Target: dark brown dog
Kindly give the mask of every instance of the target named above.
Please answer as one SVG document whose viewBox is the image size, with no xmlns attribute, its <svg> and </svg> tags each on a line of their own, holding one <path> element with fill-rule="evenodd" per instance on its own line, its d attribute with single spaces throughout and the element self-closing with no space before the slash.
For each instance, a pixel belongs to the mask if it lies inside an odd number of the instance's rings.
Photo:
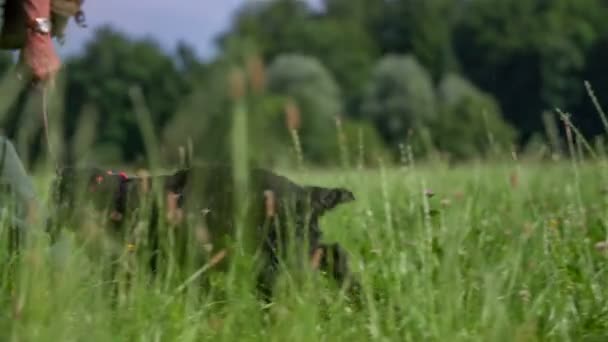
<svg viewBox="0 0 608 342">
<path fill-rule="evenodd" d="M 159 252 L 165 242 L 164 234 L 172 234 L 173 248 L 179 252 L 177 258 L 181 262 L 194 262 L 200 266 L 200 262 L 219 263 L 232 252 L 238 224 L 242 223 L 245 241 L 251 252 L 261 256 L 258 288 L 267 300 L 271 297 L 273 285 L 281 264 L 308 260 L 312 267 L 326 271 L 342 285 L 352 282 L 345 252 L 338 244 L 323 244 L 319 220 L 321 216 L 337 206 L 354 200 L 354 195 L 346 189 L 311 186 L 301 186 L 283 177 L 262 169 L 251 169 L 248 174 L 247 188 L 234 187 L 232 168 L 228 165 L 206 164 L 182 169 L 166 175 L 148 177 L 132 176 L 123 173 L 107 172 L 92 168 L 65 168 L 59 174 L 54 186 L 58 217 L 78 225 L 78 207 L 89 204 L 108 218 L 108 230 L 120 235 L 122 239 L 129 239 L 132 231 L 130 224 L 142 220 L 143 207 L 147 206 L 147 219 L 149 223 L 147 242 L 151 249 L 150 264 L 154 271 L 158 269 L 163 254 Z M 160 227 L 173 227 L 164 230 Z"/>
</svg>

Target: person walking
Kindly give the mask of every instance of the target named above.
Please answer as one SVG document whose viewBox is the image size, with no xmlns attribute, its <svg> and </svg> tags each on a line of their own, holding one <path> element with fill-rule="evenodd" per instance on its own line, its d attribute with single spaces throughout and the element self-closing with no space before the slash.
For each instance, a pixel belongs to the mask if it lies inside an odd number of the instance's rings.
<svg viewBox="0 0 608 342">
<path fill-rule="evenodd" d="M 36 224 L 40 213 L 40 203 L 38 199 L 31 179 L 28 175 L 12 143 L 5 136 L 0 136 L 0 222 L 8 224 L 22 232 L 29 225 Z"/>
<path fill-rule="evenodd" d="M 66 27 L 70 17 L 74 17 L 77 23 L 84 27 L 84 15 L 81 9 L 84 0 L 0 0 L 0 49 L 11 50 L 20 50 L 19 61 L 34 82 L 50 80 L 60 69 L 61 63 L 53 44 L 53 38 L 63 40 Z"/>
</svg>

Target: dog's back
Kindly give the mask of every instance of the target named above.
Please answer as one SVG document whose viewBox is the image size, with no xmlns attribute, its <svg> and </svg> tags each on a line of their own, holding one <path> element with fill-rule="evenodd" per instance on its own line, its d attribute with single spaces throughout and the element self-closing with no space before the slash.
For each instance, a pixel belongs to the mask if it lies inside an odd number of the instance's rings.
<svg viewBox="0 0 608 342">
<path fill-rule="evenodd" d="M 73 212 L 89 201 L 94 202 L 98 208 L 113 216 L 112 229 L 123 229 L 121 236 L 127 236 L 132 228 L 128 223 L 144 219 L 149 222 L 149 246 L 153 249 L 152 254 L 156 256 L 165 235 L 159 231 L 162 221 L 179 228 L 168 230 L 180 236 L 175 240 L 184 242 L 176 249 L 185 250 L 186 245 L 199 249 L 210 244 L 212 253 L 229 250 L 235 235 L 236 219 L 242 219 L 247 236 L 253 237 L 254 246 L 257 250 L 261 248 L 265 257 L 265 270 L 276 270 L 279 259 L 290 251 L 281 248 L 289 236 L 296 239 L 291 242 L 301 251 L 310 255 L 318 250 L 339 251 L 343 262 L 346 256 L 337 248 L 330 248 L 323 244 L 319 220 L 322 215 L 336 206 L 354 200 L 353 194 L 346 189 L 299 185 L 284 177 L 267 170 L 257 168 L 249 169 L 247 187 L 244 197 L 237 197 L 236 190 L 242 190 L 235 186 L 232 166 L 224 164 L 210 163 L 192 165 L 164 175 L 145 177 L 134 176 L 121 173 L 109 173 L 93 168 L 83 169 L 71 168 L 64 171 L 56 185 L 58 203 L 73 198 L 75 193 L 84 194 L 84 200 L 73 202 L 65 208 Z M 206 241 L 196 241 L 197 231 L 203 229 Z M 145 203 L 151 204 L 147 213 L 141 209 Z M 326 268 L 327 262 L 321 260 L 319 264 Z M 271 283 L 272 279 L 264 278 L 264 283 Z M 237 208 L 245 208 L 242 213 L 237 212 Z M 75 191 L 84 186 L 85 191 Z M 149 217 L 142 217 L 142 212 Z"/>
</svg>

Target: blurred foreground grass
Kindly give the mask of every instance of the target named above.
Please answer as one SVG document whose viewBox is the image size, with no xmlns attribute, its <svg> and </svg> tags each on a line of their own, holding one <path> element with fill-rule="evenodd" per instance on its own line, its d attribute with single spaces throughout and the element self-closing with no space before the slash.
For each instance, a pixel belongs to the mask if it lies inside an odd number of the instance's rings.
<svg viewBox="0 0 608 342">
<path fill-rule="evenodd" d="M 449 341 L 605 341 L 608 337 L 608 300 L 605 290 L 607 245 L 608 193 L 608 175 L 605 163 L 575 165 L 567 163 L 541 164 L 472 164 L 456 168 L 422 166 L 412 169 L 287 172 L 297 182 L 347 187 L 354 191 L 358 201 L 330 212 L 321 223 L 328 240 L 341 242 L 352 254 L 352 265 L 364 283 L 366 300 L 362 309 L 347 306 L 330 282 L 319 279 L 316 286 L 298 286 L 287 280 L 281 282 L 283 290 L 269 313 L 263 313 L 253 295 L 228 276 L 212 273 L 213 285 L 210 292 L 197 295 L 195 287 L 177 295 L 172 284 L 139 282 L 115 304 L 103 290 L 101 266 L 88 258 L 83 246 L 65 239 L 61 248 L 50 249 L 44 241 L 28 247 L 20 261 L 20 274 L 11 274 L 11 260 L 2 247 L 0 307 L 0 341 L 236 341 L 259 340 L 282 341 L 366 341 L 370 340 Z"/>
</svg>

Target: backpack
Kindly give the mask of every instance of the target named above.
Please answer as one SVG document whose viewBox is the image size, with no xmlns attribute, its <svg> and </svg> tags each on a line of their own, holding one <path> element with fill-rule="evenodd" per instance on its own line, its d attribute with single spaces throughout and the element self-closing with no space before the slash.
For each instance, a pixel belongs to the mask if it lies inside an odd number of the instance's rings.
<svg viewBox="0 0 608 342">
<path fill-rule="evenodd" d="M 25 17 L 22 5 L 22 0 L 0 0 L 0 49 L 20 49 L 25 42 L 25 31 L 26 33 Z M 85 19 L 82 7 L 84 0 L 51 0 L 51 18 L 52 27 L 51 36 L 58 39 L 59 43 L 63 42 L 66 28 L 70 18 L 74 18 L 75 22 L 83 28 Z"/>
</svg>

